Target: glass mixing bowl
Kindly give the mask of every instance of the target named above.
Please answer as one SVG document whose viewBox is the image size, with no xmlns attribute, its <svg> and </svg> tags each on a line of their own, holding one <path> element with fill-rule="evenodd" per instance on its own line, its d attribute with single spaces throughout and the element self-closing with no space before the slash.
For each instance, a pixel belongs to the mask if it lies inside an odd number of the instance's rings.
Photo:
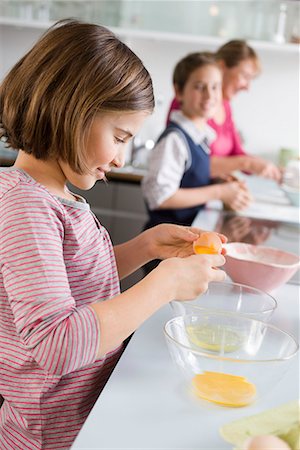
<svg viewBox="0 0 300 450">
<path fill-rule="evenodd" d="M 164 332 L 171 356 L 182 373 L 188 385 L 198 397 L 211 402 L 225 406 L 235 407 L 246 406 L 265 394 L 279 382 L 285 373 L 298 350 L 298 344 L 292 336 L 274 326 L 267 323 L 236 314 L 202 311 L 201 314 L 193 314 L 175 317 L 167 322 L 164 328 Z"/>
</svg>

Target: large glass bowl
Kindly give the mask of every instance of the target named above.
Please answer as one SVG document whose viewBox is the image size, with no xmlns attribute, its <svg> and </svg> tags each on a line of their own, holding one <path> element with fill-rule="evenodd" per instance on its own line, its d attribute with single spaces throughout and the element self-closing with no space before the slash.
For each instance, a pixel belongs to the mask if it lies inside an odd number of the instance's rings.
<svg viewBox="0 0 300 450">
<path fill-rule="evenodd" d="M 194 313 L 198 314 L 204 310 L 234 313 L 241 314 L 253 319 L 264 321 L 268 321 L 273 313 L 277 306 L 276 300 L 270 295 L 258 289 L 241 284 L 226 282 L 211 282 L 207 291 L 193 300 L 184 302 L 176 301 L 172 301 L 171 305 L 176 316 L 190 314 Z"/>
<path fill-rule="evenodd" d="M 186 381 L 196 395 L 205 400 L 225 406 L 234 407 L 245 406 L 253 402 L 267 392 L 277 384 L 285 373 L 298 350 L 298 344 L 292 336 L 270 324 L 236 314 L 209 312 L 176 317 L 168 321 L 163 329 L 171 356 L 182 373 Z"/>
</svg>

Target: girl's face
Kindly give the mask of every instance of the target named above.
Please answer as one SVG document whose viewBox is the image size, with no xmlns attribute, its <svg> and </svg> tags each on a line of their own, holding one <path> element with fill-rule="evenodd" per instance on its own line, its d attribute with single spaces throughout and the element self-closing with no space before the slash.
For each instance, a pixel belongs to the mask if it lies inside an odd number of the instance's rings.
<svg viewBox="0 0 300 450">
<path fill-rule="evenodd" d="M 223 76 L 223 94 L 225 99 L 231 100 L 233 96 L 237 93 L 242 90 L 248 90 L 250 86 L 252 80 L 256 77 L 257 73 L 257 66 L 254 59 L 247 59 L 242 61 L 236 66 L 231 68 L 227 68 L 226 65 L 222 64 Z"/>
<path fill-rule="evenodd" d="M 82 174 L 78 174 L 71 169 L 68 164 L 60 161 L 60 166 L 67 180 L 80 189 L 87 190 L 93 187 L 97 180 L 105 179 L 105 174 L 110 171 L 112 167 L 123 167 L 125 159 L 125 152 L 127 145 L 131 138 L 135 136 L 145 119 L 150 114 L 145 111 L 137 111 L 139 112 L 105 113 L 99 114 L 94 120 L 91 126 L 86 142 L 86 162 L 90 173 Z"/>
<path fill-rule="evenodd" d="M 176 88 L 176 95 L 177 99 L 181 104 L 181 109 L 184 114 L 192 120 L 202 119 L 206 120 L 212 117 L 221 101 L 222 93 L 221 89 L 222 85 L 222 77 L 219 68 L 213 65 L 205 65 L 193 71 L 190 75 L 181 93 Z"/>
</svg>

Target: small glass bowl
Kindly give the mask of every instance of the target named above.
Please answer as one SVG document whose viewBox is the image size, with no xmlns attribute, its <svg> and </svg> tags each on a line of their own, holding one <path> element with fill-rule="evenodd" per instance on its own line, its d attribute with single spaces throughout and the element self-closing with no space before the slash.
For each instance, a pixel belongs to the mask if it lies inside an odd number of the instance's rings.
<svg viewBox="0 0 300 450">
<path fill-rule="evenodd" d="M 205 310 L 233 313 L 237 313 L 250 318 L 267 322 L 271 317 L 277 306 L 276 300 L 269 294 L 258 289 L 237 283 L 223 282 L 211 282 L 206 292 L 193 300 L 184 302 L 176 301 L 172 301 L 171 305 L 176 316 L 195 313 L 197 314 Z"/>
</svg>

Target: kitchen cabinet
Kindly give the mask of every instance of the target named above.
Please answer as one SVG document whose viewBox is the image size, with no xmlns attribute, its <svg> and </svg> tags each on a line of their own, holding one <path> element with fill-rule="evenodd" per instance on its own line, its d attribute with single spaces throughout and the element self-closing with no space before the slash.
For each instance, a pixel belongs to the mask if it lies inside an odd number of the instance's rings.
<svg viewBox="0 0 300 450">
<path fill-rule="evenodd" d="M 122 243 L 132 238 L 141 232 L 147 219 L 147 214 L 142 195 L 140 184 L 120 181 L 110 181 L 106 184 L 102 182 L 97 182 L 93 188 L 87 191 L 82 191 L 72 186 L 70 187 L 72 191 L 82 196 L 87 200 L 96 216 L 100 222 L 109 232 L 114 245 Z M 143 271 L 140 269 L 132 275 L 121 281 L 121 289 L 124 290 L 130 287 L 143 277 Z"/>
<path fill-rule="evenodd" d="M 119 244 L 133 237 L 142 230 L 144 224 L 147 219 L 147 213 L 143 199 L 140 185 L 115 181 L 111 181 L 106 184 L 102 182 L 97 182 L 93 188 L 87 191 L 83 191 L 71 185 L 70 189 L 74 192 L 84 197 L 90 205 L 92 210 L 100 221 L 109 231 L 114 244 Z"/>
</svg>

